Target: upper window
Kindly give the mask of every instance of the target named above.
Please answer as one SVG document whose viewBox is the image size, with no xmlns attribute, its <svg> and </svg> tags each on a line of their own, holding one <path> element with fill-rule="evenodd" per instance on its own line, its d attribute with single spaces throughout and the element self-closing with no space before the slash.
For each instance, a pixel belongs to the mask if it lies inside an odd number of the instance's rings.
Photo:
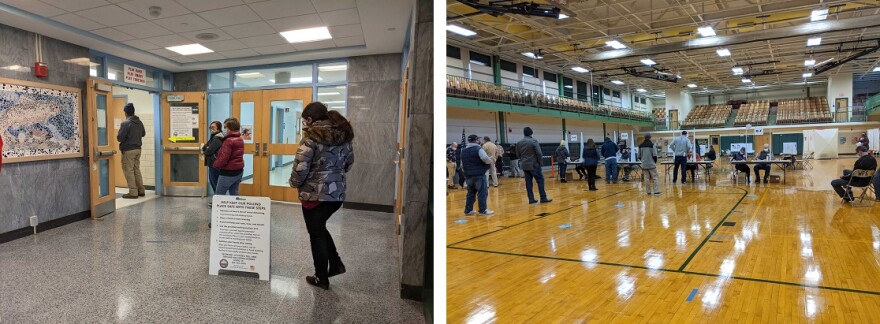
<svg viewBox="0 0 880 324">
<path fill-rule="evenodd" d="M 318 65 L 318 83 L 343 82 L 347 81 L 347 70 L 348 64 L 345 62 L 338 62 L 336 63 L 324 63 Z"/>
<path fill-rule="evenodd" d="M 461 52 L 460 48 L 448 45 L 447 46 L 446 56 L 452 58 L 461 59 Z"/>
<path fill-rule="evenodd" d="M 535 69 L 527 66 L 523 66 L 523 75 L 532 76 L 530 77 L 537 78 L 537 74 Z"/>
<path fill-rule="evenodd" d="M 491 61 L 491 57 L 488 55 L 486 55 L 472 51 L 470 53 L 470 62 L 487 66 L 492 66 Z"/>
<path fill-rule="evenodd" d="M 501 60 L 500 63 L 500 69 L 505 71 L 512 72 L 517 72 L 517 68 L 516 63 L 511 62 L 503 60 Z"/>
<path fill-rule="evenodd" d="M 306 65 L 284 67 L 236 71 L 234 77 L 234 88 L 241 88 L 264 87 L 268 86 L 298 84 L 305 84 L 313 82 L 312 73 L 312 64 Z"/>
<path fill-rule="evenodd" d="M 557 75 L 553 73 L 547 72 L 545 71 L 543 74 L 544 80 L 547 81 L 553 82 L 557 82 Z"/>
</svg>

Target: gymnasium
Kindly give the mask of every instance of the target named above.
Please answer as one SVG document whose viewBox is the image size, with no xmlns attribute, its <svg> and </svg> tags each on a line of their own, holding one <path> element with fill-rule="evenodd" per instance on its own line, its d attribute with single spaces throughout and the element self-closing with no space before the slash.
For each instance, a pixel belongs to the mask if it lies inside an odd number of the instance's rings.
<svg viewBox="0 0 880 324">
<path fill-rule="evenodd" d="M 841 187 L 851 186 L 851 195 L 838 196 L 830 183 L 878 153 L 880 116 L 880 3 L 876 1 L 778 1 L 550 0 L 533 2 L 470 0 L 448 1 L 447 6 L 446 90 L 448 167 L 446 199 L 447 320 L 452 323 L 516 322 L 673 323 L 704 322 L 826 322 L 876 323 L 880 317 L 880 205 L 872 183 L 875 170 L 857 170 Z M 463 157 L 481 160 L 448 148 L 454 142 L 462 147 L 472 137 L 487 151 L 497 151 L 488 167 L 498 178 L 486 177 L 487 207 L 465 206 L 471 177 L 459 182 Z M 546 193 L 539 201 L 526 195 L 526 181 L 520 177 L 524 152 L 531 152 L 526 133 L 539 143 L 541 169 Z M 600 157 L 594 191 L 577 168 L 584 164 L 585 144 L 592 139 L 600 148 L 605 140 L 618 154 Z M 641 145 L 649 133 L 657 152 L 658 194 L 647 188 L 641 164 Z M 673 172 L 682 143 L 690 156 L 680 158 L 695 170 L 677 181 Z M 609 157 L 616 161 L 618 178 L 606 177 L 606 166 Z M 756 164 L 770 169 L 758 178 Z M 560 155 L 567 170 L 560 170 Z"/>
</svg>

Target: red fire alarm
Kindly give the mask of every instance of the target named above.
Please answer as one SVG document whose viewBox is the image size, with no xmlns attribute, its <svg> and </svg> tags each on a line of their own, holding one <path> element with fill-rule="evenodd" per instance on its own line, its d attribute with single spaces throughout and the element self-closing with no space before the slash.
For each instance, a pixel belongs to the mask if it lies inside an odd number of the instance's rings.
<svg viewBox="0 0 880 324">
<path fill-rule="evenodd" d="M 42 62 L 35 62 L 33 71 L 34 71 L 34 76 L 43 78 L 48 76 L 48 68 L 46 64 Z"/>
</svg>

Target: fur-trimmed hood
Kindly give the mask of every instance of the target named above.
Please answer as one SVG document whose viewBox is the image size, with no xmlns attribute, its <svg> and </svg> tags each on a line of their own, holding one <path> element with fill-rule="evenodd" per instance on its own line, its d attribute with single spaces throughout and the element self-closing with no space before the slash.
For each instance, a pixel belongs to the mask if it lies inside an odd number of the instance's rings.
<svg viewBox="0 0 880 324">
<path fill-rule="evenodd" d="M 341 129 L 332 125 L 329 120 L 319 120 L 303 130 L 304 137 L 309 138 L 320 144 L 331 146 L 338 146 L 350 142 L 353 138 L 353 133 Z"/>
</svg>

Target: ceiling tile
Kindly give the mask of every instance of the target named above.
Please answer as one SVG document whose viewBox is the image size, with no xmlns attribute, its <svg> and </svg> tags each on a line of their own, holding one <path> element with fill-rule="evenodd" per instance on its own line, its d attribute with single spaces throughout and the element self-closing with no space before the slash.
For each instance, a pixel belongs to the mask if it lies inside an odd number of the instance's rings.
<svg viewBox="0 0 880 324">
<path fill-rule="evenodd" d="M 101 29 L 90 31 L 93 33 L 115 41 L 123 41 L 130 40 L 134 39 L 134 37 L 112 28 L 104 28 L 106 29 Z"/>
<path fill-rule="evenodd" d="M 263 55 L 275 54 L 286 53 L 291 53 L 296 50 L 289 44 L 285 44 L 283 45 L 278 45 L 262 47 L 256 47 L 252 49 Z"/>
<path fill-rule="evenodd" d="M 207 54 L 192 55 L 188 56 L 198 61 L 206 61 L 221 60 L 226 59 L 226 57 L 218 53 L 205 53 Z"/>
<path fill-rule="evenodd" d="M 180 35 L 194 42 L 200 43 L 205 42 L 213 42 L 227 40 L 233 40 L 234 38 L 219 29 L 213 28 L 214 29 L 209 29 L 190 32 L 182 33 Z M 201 40 L 195 36 L 203 33 L 209 33 L 216 34 L 217 38 L 209 40 Z"/>
<path fill-rule="evenodd" d="M 144 19 L 116 5 L 112 5 L 108 6 L 104 6 L 75 12 L 83 18 L 96 17 L 99 19 L 100 23 L 109 26 L 115 26 L 128 24 L 143 21 Z"/>
<path fill-rule="evenodd" d="M 358 24 L 353 25 L 335 26 L 329 28 L 331 35 L 335 38 L 343 38 L 347 37 L 363 35 L 362 25 Z"/>
<path fill-rule="evenodd" d="M 269 35 L 261 36 L 238 39 L 250 47 L 258 47 L 283 44 L 289 44 L 280 34 L 271 34 Z"/>
<path fill-rule="evenodd" d="M 143 40 L 131 40 L 129 41 L 123 41 L 122 43 L 139 49 L 146 50 L 150 50 L 160 48 L 160 47 L 154 44 L 147 42 Z"/>
<path fill-rule="evenodd" d="M 78 11 L 102 6 L 111 4 L 104 0 L 78 0 L 74 1 L 70 0 L 41 0 L 44 2 L 59 8 L 70 12 L 74 12 Z"/>
<path fill-rule="evenodd" d="M 152 22 L 148 21 L 144 21 L 138 23 L 120 26 L 117 26 L 116 29 L 128 34 L 134 36 L 138 38 L 147 38 L 152 37 L 172 34 L 173 33 L 164 28 Z"/>
<path fill-rule="evenodd" d="M 184 15 L 154 20 L 154 22 L 175 33 L 180 33 L 212 28 L 215 26 L 195 14 L 187 14 Z"/>
<path fill-rule="evenodd" d="M 355 36 L 353 37 L 349 37 L 334 39 L 335 44 L 340 47 L 355 46 L 365 45 L 365 41 L 363 36 Z"/>
<path fill-rule="evenodd" d="M 134 0 L 130 1 L 122 2 L 117 5 L 143 18 L 150 20 L 154 20 L 163 19 L 171 17 L 183 15 L 192 13 L 191 11 L 172 0 L 151 0 L 147 1 L 141 0 Z M 152 17 L 149 12 L 149 7 L 156 6 L 162 8 L 161 13 L 158 17 Z"/>
<path fill-rule="evenodd" d="M 355 0 L 335 0 L 331 1 L 316 1 L 314 5 L 318 12 L 322 12 L 338 10 L 345 9 L 356 8 L 356 4 Z"/>
<path fill-rule="evenodd" d="M 260 35 L 274 34 L 276 32 L 273 28 L 263 21 L 258 21 L 260 22 L 256 22 L 238 25 L 223 27 L 221 29 L 231 36 L 237 38 L 242 38 Z"/>
<path fill-rule="evenodd" d="M 226 40 L 213 42 L 201 43 L 202 45 L 211 49 L 217 52 L 231 51 L 234 50 L 246 49 L 248 46 L 237 40 L 232 39 Z"/>
<path fill-rule="evenodd" d="M 262 19 L 246 5 L 227 8 L 198 13 L 201 17 L 218 27 L 242 24 L 261 20 Z"/>
<path fill-rule="evenodd" d="M 50 17 L 59 15 L 67 13 L 67 11 L 61 9 L 45 3 L 39 1 L 29 0 L 3 0 L 2 2 L 25 11 L 42 16 L 46 17 Z"/>
<path fill-rule="evenodd" d="M 173 35 L 167 35 L 154 37 L 143 39 L 143 40 L 154 44 L 162 48 L 174 46 L 192 44 L 193 42 L 186 38 L 179 35 L 171 34 Z"/>
<path fill-rule="evenodd" d="M 78 29 L 90 31 L 91 30 L 99 29 L 105 27 L 105 26 L 91 20 L 82 17 L 72 13 L 66 14 L 54 17 L 52 19 Z"/>
<path fill-rule="evenodd" d="M 322 41 L 318 41 L 314 42 L 302 43 L 292 44 L 297 51 L 303 51 L 320 49 L 329 48 L 336 48 L 336 43 L 332 40 L 326 40 Z"/>
<path fill-rule="evenodd" d="M 173 60 L 180 63 L 188 63 L 195 62 L 197 61 L 191 58 L 192 57 L 184 56 L 176 56 L 174 57 L 169 57 L 169 59 Z"/>
<path fill-rule="evenodd" d="M 242 0 L 212 0 L 208 1 L 204 0 L 176 0 L 176 1 L 194 12 L 199 12 L 230 7 L 243 4 Z"/>
<path fill-rule="evenodd" d="M 327 12 L 323 12 L 319 14 L 323 22 L 328 26 L 332 26 L 347 25 L 351 24 L 360 23 L 360 18 L 357 9 L 346 9 L 340 10 Z"/>
<path fill-rule="evenodd" d="M 316 13 L 311 1 L 309 0 L 273 0 L 264 2 L 256 3 L 249 5 L 257 14 L 265 20 L 275 19 L 284 17 L 297 16 Z"/>
<path fill-rule="evenodd" d="M 302 16 L 277 19 L 268 21 L 268 22 L 276 31 L 281 32 L 298 29 L 325 26 L 317 14 L 311 14 Z"/>
<path fill-rule="evenodd" d="M 257 52 L 251 49 L 240 49 L 238 50 L 225 51 L 219 52 L 223 55 L 228 58 L 238 58 L 245 57 L 257 56 L 261 55 Z"/>
</svg>

